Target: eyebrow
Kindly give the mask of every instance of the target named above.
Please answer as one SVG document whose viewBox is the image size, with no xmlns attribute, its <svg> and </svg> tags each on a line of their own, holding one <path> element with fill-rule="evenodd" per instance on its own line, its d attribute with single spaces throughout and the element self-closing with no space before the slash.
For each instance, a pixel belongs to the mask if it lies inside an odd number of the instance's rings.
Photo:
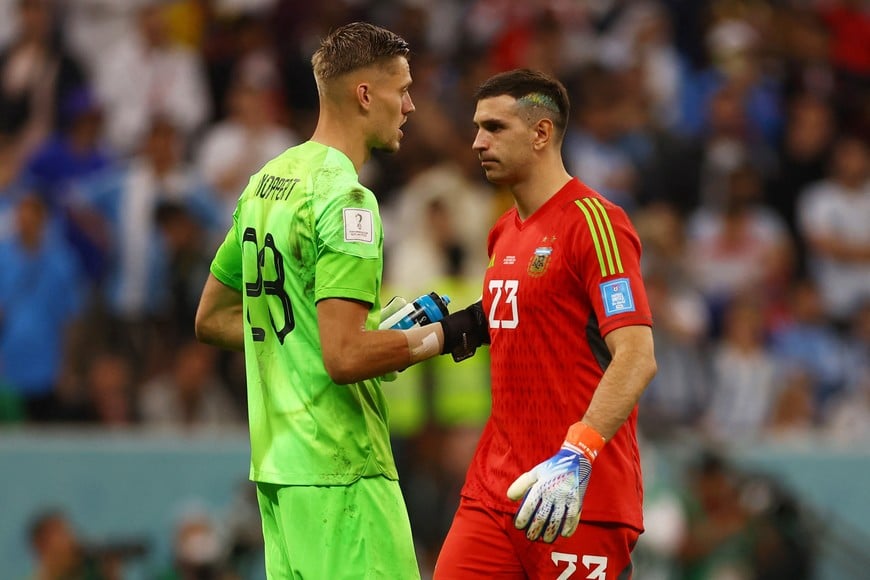
<svg viewBox="0 0 870 580">
<path fill-rule="evenodd" d="M 502 127 L 506 126 L 506 122 L 502 119 L 497 117 L 489 117 L 479 120 L 473 120 L 474 125 L 477 127 Z"/>
</svg>

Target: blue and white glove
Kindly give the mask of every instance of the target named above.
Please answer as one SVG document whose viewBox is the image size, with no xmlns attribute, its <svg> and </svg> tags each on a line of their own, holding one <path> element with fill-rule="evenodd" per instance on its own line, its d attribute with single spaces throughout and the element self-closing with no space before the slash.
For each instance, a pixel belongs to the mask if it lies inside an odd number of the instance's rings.
<svg viewBox="0 0 870 580">
<path fill-rule="evenodd" d="M 583 501 L 591 472 L 592 464 L 605 441 L 603 437 L 591 427 L 583 423 L 576 423 L 571 426 L 560 450 L 553 456 L 517 478 L 508 489 L 507 496 L 514 501 L 523 499 L 514 518 L 514 524 L 517 529 L 525 529 L 527 538 L 532 541 L 539 539 L 551 544 L 559 535 L 570 537 L 578 527 Z"/>
</svg>

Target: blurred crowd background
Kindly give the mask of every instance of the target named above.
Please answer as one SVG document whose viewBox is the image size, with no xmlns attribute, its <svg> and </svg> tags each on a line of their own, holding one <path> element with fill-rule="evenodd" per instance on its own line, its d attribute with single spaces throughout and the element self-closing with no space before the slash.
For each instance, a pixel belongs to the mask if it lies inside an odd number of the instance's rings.
<svg viewBox="0 0 870 580">
<path fill-rule="evenodd" d="M 863 0 L 438 0 L 164 0 L 1 0 L 0 5 L 0 424 L 43 432 L 75 429 L 167 431 L 182 439 L 205 429 L 245 432 L 245 387 L 242 355 L 217 351 L 193 340 L 193 316 L 213 252 L 227 230 L 236 199 L 250 176 L 267 160 L 312 134 L 318 101 L 308 59 L 326 31 L 355 19 L 385 25 L 411 42 L 414 105 L 399 155 L 376 155 L 360 177 L 379 196 L 386 234 L 384 299 L 440 291 L 461 307 L 479 297 L 489 226 L 511 204 L 510 195 L 486 183 L 473 151 L 473 91 L 488 75 L 517 66 L 546 70 L 565 82 L 573 104 L 563 152 L 569 171 L 629 212 L 644 243 L 643 268 L 654 316 L 658 374 L 640 403 L 641 443 L 652 458 L 676 442 L 684 451 L 677 486 L 648 485 L 647 531 L 639 548 L 637 578 L 811 578 L 814 529 L 787 488 L 739 469 L 727 459 L 729 450 L 764 442 L 811 439 L 853 445 L 870 439 L 870 11 Z M 425 575 L 432 567 L 489 403 L 486 353 L 459 365 L 440 359 L 408 370 L 389 385 L 395 449 Z M 239 578 L 259 552 L 256 516 L 245 493 L 248 526 L 230 535 L 200 509 L 178 523 L 171 556 L 149 568 L 152 578 Z M 143 557 L 141 547 L 117 545 L 90 558 L 64 506 L 46 505 L 26 530 L 34 570 L 78 570 L 40 578 L 123 578 L 124 561 Z"/>
</svg>

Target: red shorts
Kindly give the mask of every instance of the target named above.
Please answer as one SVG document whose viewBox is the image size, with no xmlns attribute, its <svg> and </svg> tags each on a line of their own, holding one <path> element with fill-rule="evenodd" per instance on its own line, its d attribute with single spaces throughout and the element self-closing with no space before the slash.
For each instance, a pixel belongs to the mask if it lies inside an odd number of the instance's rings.
<svg viewBox="0 0 870 580">
<path fill-rule="evenodd" d="M 439 555 L 434 573 L 434 580 L 514 580 L 630 580 L 632 575 L 631 553 L 640 533 L 636 529 L 622 525 L 581 522 L 574 534 L 570 538 L 558 537 L 551 545 L 541 541 L 531 542 L 525 536 L 525 531 L 514 528 L 513 515 L 491 510 L 475 500 L 462 499 Z"/>
</svg>

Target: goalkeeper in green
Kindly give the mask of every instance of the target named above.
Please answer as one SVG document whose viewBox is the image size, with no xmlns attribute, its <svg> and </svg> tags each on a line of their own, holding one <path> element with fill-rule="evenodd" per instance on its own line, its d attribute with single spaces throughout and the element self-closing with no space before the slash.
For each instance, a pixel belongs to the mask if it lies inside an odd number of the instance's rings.
<svg viewBox="0 0 870 580">
<path fill-rule="evenodd" d="M 407 42 L 391 32 L 366 23 L 353 23 L 334 30 L 311 58 L 320 102 L 319 121 L 310 140 L 279 155 L 253 176 L 239 198 L 230 230 L 214 257 L 196 316 L 196 334 L 203 342 L 245 352 L 251 453 L 250 477 L 256 484 L 264 534 L 267 575 L 271 579 L 310 578 L 363 578 L 406 579 L 419 577 L 408 518 L 390 446 L 385 402 L 378 377 L 438 354 L 471 352 L 487 338 L 479 304 L 454 314 L 438 323 L 406 330 L 379 330 L 383 235 L 376 197 L 358 181 L 358 173 L 374 149 L 397 152 L 402 136 L 401 127 L 414 108 L 409 92 L 411 83 Z"/>
</svg>

